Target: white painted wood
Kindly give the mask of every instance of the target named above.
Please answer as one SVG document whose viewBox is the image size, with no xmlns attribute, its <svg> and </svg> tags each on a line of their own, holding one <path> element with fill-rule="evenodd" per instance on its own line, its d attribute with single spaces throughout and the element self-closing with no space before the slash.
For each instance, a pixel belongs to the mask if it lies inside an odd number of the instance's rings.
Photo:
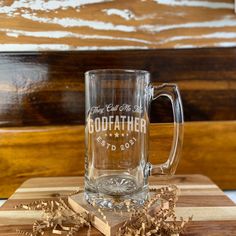
<svg viewBox="0 0 236 236">
<path fill-rule="evenodd" d="M 62 0 L 48 1 L 44 0 L 32 1 L 27 1 L 16 0 L 12 1 L 3 1 L 0 4 L 0 51 L 30 51 L 53 50 L 112 50 L 135 49 L 162 48 L 228 47 L 236 46 L 236 18 L 234 13 L 235 5 L 234 1 L 226 0 L 155 0 L 150 1 L 138 0 L 133 1 L 128 0 L 126 5 L 120 4 L 118 0 L 84 0 L 80 1 L 72 0 Z"/>
<path fill-rule="evenodd" d="M 58 10 L 63 9 L 71 8 L 78 9 L 86 5 L 105 2 L 113 1 L 111 0 L 79 0 L 81 1 L 75 0 L 62 0 L 44 1 L 46 0 L 29 1 L 15 0 L 11 5 L 5 6 L 0 7 L 0 13 L 4 13 L 8 15 L 8 16 L 12 16 L 16 14 L 18 10 L 25 9 L 25 11 L 24 12 L 28 10 L 41 11 L 46 11 L 46 12 Z"/>
<path fill-rule="evenodd" d="M 37 51 L 56 50 L 63 51 L 68 50 L 72 50 L 83 51 L 92 50 L 90 51 L 97 50 L 105 50 L 103 51 L 110 50 L 119 50 L 138 49 L 148 49 L 148 47 L 146 46 L 80 46 L 76 47 L 65 44 L 0 44 L 0 51 L 5 51 L 11 52 L 20 51 Z"/>
<path fill-rule="evenodd" d="M 206 1 L 198 0 L 154 0 L 156 3 L 164 5 L 174 6 L 178 6 L 195 7 L 209 8 L 214 9 L 233 9 L 234 5 L 233 3 L 219 2 Z"/>
</svg>

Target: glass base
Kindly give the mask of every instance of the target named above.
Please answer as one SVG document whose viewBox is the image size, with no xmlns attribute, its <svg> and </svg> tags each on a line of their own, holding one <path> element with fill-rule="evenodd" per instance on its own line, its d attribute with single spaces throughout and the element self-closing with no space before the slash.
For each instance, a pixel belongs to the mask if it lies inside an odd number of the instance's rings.
<svg viewBox="0 0 236 236">
<path fill-rule="evenodd" d="M 85 198 L 90 204 L 95 205 L 101 208 L 116 209 L 123 209 L 127 208 L 127 203 L 131 207 L 138 207 L 144 204 L 148 197 L 148 187 L 147 185 L 139 187 L 134 179 L 129 176 L 113 175 L 115 176 L 108 176 L 100 177 L 96 182 L 96 186 L 97 192 L 85 188 Z"/>
</svg>

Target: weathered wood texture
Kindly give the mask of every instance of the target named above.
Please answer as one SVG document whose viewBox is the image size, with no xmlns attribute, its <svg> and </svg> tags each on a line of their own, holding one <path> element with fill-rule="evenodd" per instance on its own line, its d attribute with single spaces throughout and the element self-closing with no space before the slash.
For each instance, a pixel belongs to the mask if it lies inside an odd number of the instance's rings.
<svg viewBox="0 0 236 236">
<path fill-rule="evenodd" d="M 149 48 L 170 48 L 215 47 L 236 46 L 236 16 L 234 13 L 234 0 L 195 0 L 187 1 L 149 0 L 145 1 L 139 0 L 99 0 L 77 1 L 48 1 L 44 0 L 34 1 L 7 0 L 1 2 L 0 13 L 0 51 L 51 50 L 75 50 L 108 49 Z"/>
<path fill-rule="evenodd" d="M 49 127 L 6 128 L 2 128 L 0 138 L 0 197 L 7 197 L 24 181 L 29 178 L 37 176 L 64 176 L 83 175 L 84 171 L 84 126 L 57 126 Z M 236 167 L 235 157 L 236 147 L 235 143 L 236 137 L 236 122 L 192 122 L 185 124 L 185 134 L 183 150 L 177 173 L 186 174 L 199 173 L 207 175 L 211 178 L 223 189 L 236 189 L 236 177 L 235 173 Z M 172 125 L 162 124 L 153 124 L 151 128 L 150 147 L 150 161 L 153 163 L 161 163 L 167 158 L 172 140 Z"/>
<path fill-rule="evenodd" d="M 161 83 L 165 82 L 178 83 L 182 96 L 186 121 L 225 120 L 236 120 L 236 48 L 228 49 L 215 49 L 161 50 L 135 50 L 104 52 L 61 52 L 39 53 L 0 53 L 0 126 L 50 125 L 61 124 L 84 124 L 84 72 L 90 69 L 107 68 L 117 68 L 142 69 L 150 71 L 153 83 Z M 171 110 L 169 102 L 163 99 L 153 102 L 151 117 L 152 122 L 170 122 L 172 118 Z"/>
<path fill-rule="evenodd" d="M 207 235 L 227 235 L 236 236 L 236 206 L 219 188 L 206 177 L 199 175 L 183 175 L 181 176 L 176 176 L 168 181 L 159 179 L 154 177 L 150 177 L 150 185 L 159 186 L 169 184 L 175 184 L 179 187 L 181 191 L 176 209 L 177 214 L 186 217 L 193 215 L 193 221 L 189 223 L 185 231 L 182 235 Z M 0 235 L 16 235 L 16 229 L 32 229 L 32 224 L 34 220 L 39 218 L 40 212 L 38 211 L 33 211 L 17 210 L 13 207 L 23 202 L 23 204 L 31 202 L 38 199 L 55 199 L 56 196 L 64 197 L 78 189 L 78 187 L 83 185 L 83 178 L 75 177 L 65 177 L 61 178 L 42 178 L 30 179 L 22 185 L 0 209 Z M 103 235 L 93 228 L 92 228 L 91 235 Z M 87 235 L 86 229 L 83 231 L 78 233 L 77 235 Z"/>
</svg>

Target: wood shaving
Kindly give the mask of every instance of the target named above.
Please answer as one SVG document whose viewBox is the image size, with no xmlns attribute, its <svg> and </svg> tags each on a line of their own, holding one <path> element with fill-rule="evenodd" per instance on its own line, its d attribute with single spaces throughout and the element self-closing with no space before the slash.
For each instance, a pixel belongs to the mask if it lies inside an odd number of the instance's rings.
<svg viewBox="0 0 236 236">
<path fill-rule="evenodd" d="M 34 222 L 32 228 L 32 232 L 29 232 L 21 230 L 17 230 L 19 235 L 32 236 L 38 236 L 43 235 L 47 230 L 53 234 L 58 234 L 63 235 L 72 236 L 82 228 L 84 227 L 88 227 L 88 235 L 90 235 L 90 230 L 91 226 L 90 221 L 90 216 L 86 213 L 76 213 L 69 207 L 67 202 L 60 198 L 58 200 L 40 201 L 36 201 L 29 204 L 22 204 L 16 207 L 17 208 L 32 210 L 43 210 L 42 219 Z"/>
<path fill-rule="evenodd" d="M 131 205 L 131 201 L 127 200 L 125 203 L 127 209 L 126 210 L 130 215 L 129 219 L 119 229 L 116 236 L 148 236 L 161 235 L 170 236 L 179 235 L 184 229 L 186 225 L 192 218 L 192 216 L 185 220 L 183 218 L 177 219 L 174 211 L 178 197 L 179 191 L 175 185 L 159 188 L 154 188 L 150 189 L 151 196 L 141 208 L 133 208 Z M 51 232 L 52 234 L 72 236 L 79 232 L 81 228 L 88 227 L 87 235 L 90 235 L 91 227 L 92 215 L 87 214 L 86 212 L 82 213 L 77 213 L 69 207 L 67 200 L 63 200 L 62 198 L 56 198 L 56 200 L 42 201 L 38 200 L 28 204 L 21 204 L 15 207 L 16 208 L 31 210 L 40 210 L 43 212 L 42 219 L 35 221 L 32 227 L 32 232 L 17 230 L 18 235 L 31 236 L 38 236 L 43 235 L 47 232 Z M 103 219 L 108 223 L 106 216 L 102 210 L 102 209 L 93 204 L 97 209 Z M 69 196 L 82 192 L 83 190 L 79 189 L 79 190 L 68 195 Z M 122 211 L 120 213 L 122 216 Z"/>
<path fill-rule="evenodd" d="M 81 192 L 85 192 L 84 191 L 83 189 L 79 187 L 78 189 L 73 192 L 67 195 L 70 196 L 81 193 Z"/>
<path fill-rule="evenodd" d="M 170 186 L 157 189 L 152 189 L 153 195 L 142 207 L 133 211 L 131 216 L 118 231 L 117 236 L 148 236 L 161 235 L 170 236 L 179 235 L 184 230 L 185 226 L 188 222 L 192 220 L 192 216 L 185 220 L 181 216 L 178 220 L 174 210 L 178 198 L 177 196 L 179 192 L 178 188 L 175 186 Z"/>
</svg>

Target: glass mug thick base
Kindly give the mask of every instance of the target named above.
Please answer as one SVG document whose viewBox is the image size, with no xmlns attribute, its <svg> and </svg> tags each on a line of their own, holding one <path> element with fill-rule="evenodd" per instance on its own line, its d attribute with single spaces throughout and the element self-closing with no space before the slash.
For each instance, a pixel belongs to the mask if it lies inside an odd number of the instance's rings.
<svg viewBox="0 0 236 236">
<path fill-rule="evenodd" d="M 147 166 L 145 167 L 145 171 L 141 170 L 133 170 L 134 176 L 130 173 L 123 171 L 119 173 L 118 171 L 111 171 L 106 175 L 102 175 L 93 181 L 85 179 L 85 198 L 89 203 L 93 205 L 97 205 L 102 208 L 117 209 L 127 209 L 127 203 L 129 203 L 129 206 L 136 207 L 143 205 L 148 198 L 149 189 L 147 179 L 148 175 L 146 174 L 150 171 L 151 164 L 147 162 Z"/>
<path fill-rule="evenodd" d="M 103 208 L 118 209 L 124 209 L 128 201 L 130 205 L 137 206 L 142 205 L 148 198 L 148 178 L 150 174 L 169 175 L 173 174 L 177 166 L 182 144 L 182 133 L 183 113 L 181 100 L 177 86 L 173 84 L 164 84 L 160 86 L 152 86 L 150 83 L 150 75 L 147 71 L 127 70 L 94 70 L 85 73 L 86 109 L 85 146 L 86 147 L 85 162 L 85 198 L 89 203 Z M 149 129 L 150 123 L 149 116 L 150 102 L 161 96 L 169 97 L 172 104 L 174 120 L 174 129 L 173 142 L 169 157 L 165 163 L 158 165 L 152 165 L 148 162 L 149 142 Z"/>
<path fill-rule="evenodd" d="M 117 209 L 126 209 L 127 205 L 127 201 L 132 207 L 137 207 L 144 204 L 144 203 L 148 198 L 148 186 L 144 185 L 138 188 L 135 178 L 127 177 L 123 175 L 116 175 L 112 176 L 108 176 L 98 179 L 95 185 L 100 186 L 95 190 L 88 188 L 85 189 L 85 198 L 90 204 L 99 206 L 100 208 Z M 115 195 L 116 192 L 112 190 L 118 188 L 123 191 L 123 195 Z M 104 182 L 110 182 L 109 186 L 104 186 Z M 133 191 L 127 191 L 131 186 L 133 187 Z"/>
</svg>

